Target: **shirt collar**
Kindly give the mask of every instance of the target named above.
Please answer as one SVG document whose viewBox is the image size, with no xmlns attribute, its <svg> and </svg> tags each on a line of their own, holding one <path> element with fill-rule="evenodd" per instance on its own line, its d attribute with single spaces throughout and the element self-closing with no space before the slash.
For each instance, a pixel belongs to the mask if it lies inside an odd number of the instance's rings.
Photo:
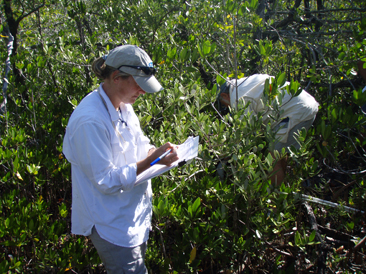
<svg viewBox="0 0 366 274">
<path fill-rule="evenodd" d="M 98 90 L 103 98 L 107 106 L 107 109 L 112 121 L 116 121 L 119 120 L 119 116 L 118 112 L 117 112 L 109 98 L 105 92 L 102 86 L 103 83 L 101 83 L 98 89 Z M 103 104 L 104 106 L 104 103 Z"/>
</svg>

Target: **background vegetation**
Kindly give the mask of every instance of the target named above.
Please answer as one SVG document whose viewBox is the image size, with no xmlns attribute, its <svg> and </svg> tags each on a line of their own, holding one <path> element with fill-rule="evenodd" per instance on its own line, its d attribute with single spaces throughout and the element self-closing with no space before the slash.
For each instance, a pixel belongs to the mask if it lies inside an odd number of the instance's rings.
<svg viewBox="0 0 366 274">
<path fill-rule="evenodd" d="M 69 116 L 79 101 L 99 84 L 89 69 L 92 61 L 120 44 L 137 44 L 149 53 L 159 69 L 158 78 L 165 88 L 162 93 L 142 96 L 134 106 L 145 132 L 156 146 L 166 142 L 181 143 L 190 135 L 200 136 L 200 156 L 193 162 L 153 180 L 154 196 L 154 216 L 146 263 L 151 273 L 358 273 L 366 270 L 365 225 L 366 185 L 364 179 L 366 164 L 364 145 L 365 119 L 360 107 L 366 100 L 361 90 L 366 83 L 357 75 L 356 60 L 366 60 L 366 5 L 364 1 L 335 0 L 271 1 L 258 0 L 242 1 L 221 0 L 199 1 L 158 0 L 154 1 L 92 0 L 1 0 L 1 43 L 0 52 L 3 93 L 1 98 L 0 161 L 0 273 L 103 273 L 103 267 L 91 242 L 86 238 L 70 234 L 71 189 L 70 166 L 62 154 L 62 140 Z M 274 187 L 268 180 L 273 164 L 284 154 L 270 155 L 268 149 L 273 141 L 273 133 L 268 125 L 263 125 L 261 115 L 251 119 L 240 110 L 222 118 L 216 110 L 217 85 L 225 82 L 225 78 L 243 77 L 255 73 L 284 74 L 288 80 L 297 81 L 320 102 L 319 112 L 311 130 L 299 133 L 300 150 L 291 149 L 286 182 L 280 187 Z M 225 178 L 221 180 L 216 173 L 217 165 L 224 159 Z M 333 202 L 332 207 L 323 201 Z"/>
</svg>

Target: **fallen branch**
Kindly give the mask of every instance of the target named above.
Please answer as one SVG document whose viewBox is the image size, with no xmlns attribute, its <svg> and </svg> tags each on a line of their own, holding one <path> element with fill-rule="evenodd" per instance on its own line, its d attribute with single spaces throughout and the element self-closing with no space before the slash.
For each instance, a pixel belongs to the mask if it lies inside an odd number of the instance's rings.
<svg viewBox="0 0 366 274">
<path fill-rule="evenodd" d="M 350 212 L 355 212 L 363 214 L 365 214 L 365 211 L 342 205 L 325 200 L 314 197 L 307 195 L 294 192 L 293 193 L 295 196 L 300 196 L 300 199 L 308 202 L 312 202 L 323 205 L 328 206 L 335 208 L 343 207 L 345 211 Z M 283 192 L 279 192 L 279 193 L 287 195 L 289 193 Z"/>
<path fill-rule="evenodd" d="M 337 247 L 341 247 L 344 248 L 345 246 L 349 246 L 349 243 L 351 242 L 343 241 L 336 239 L 326 236 L 325 239 L 325 241 L 333 246 Z"/>
<path fill-rule="evenodd" d="M 347 242 L 348 243 L 347 248 L 349 248 L 352 246 L 353 246 L 351 239 L 353 238 L 353 236 L 330 228 L 319 225 L 318 226 L 322 233 L 327 235 L 328 236 L 343 242 Z"/>
<path fill-rule="evenodd" d="M 364 211 L 346 206 L 335 203 L 325 200 L 314 197 L 307 195 L 301 194 L 302 199 L 309 202 L 312 202 L 328 206 L 335 208 L 343 207 L 347 212 L 359 212 L 363 214 L 366 212 Z"/>
</svg>

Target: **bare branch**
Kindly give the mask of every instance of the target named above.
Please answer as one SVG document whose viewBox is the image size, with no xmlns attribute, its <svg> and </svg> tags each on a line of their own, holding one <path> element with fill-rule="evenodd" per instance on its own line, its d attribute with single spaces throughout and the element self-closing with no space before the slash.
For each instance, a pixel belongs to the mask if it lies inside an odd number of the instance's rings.
<svg viewBox="0 0 366 274">
<path fill-rule="evenodd" d="M 40 5 L 34 8 L 34 9 L 27 13 L 21 16 L 16 20 L 18 23 L 22 21 L 25 18 L 32 14 L 40 9 L 45 6 L 45 5 L 44 1 L 43 4 Z"/>
</svg>

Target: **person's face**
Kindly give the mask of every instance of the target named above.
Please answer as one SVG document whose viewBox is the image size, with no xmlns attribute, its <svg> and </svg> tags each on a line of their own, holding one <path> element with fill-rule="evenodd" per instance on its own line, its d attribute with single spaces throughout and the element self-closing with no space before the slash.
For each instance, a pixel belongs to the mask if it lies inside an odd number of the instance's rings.
<svg viewBox="0 0 366 274">
<path fill-rule="evenodd" d="M 226 93 L 221 93 L 220 96 L 220 103 L 226 107 L 228 107 L 230 104 L 230 95 Z"/>
<path fill-rule="evenodd" d="M 137 99 L 139 95 L 147 93 L 136 83 L 136 82 L 132 76 L 127 77 L 129 78 L 120 77 L 116 77 L 119 79 L 115 79 L 118 81 L 118 95 L 121 101 L 126 104 L 134 104 Z"/>
</svg>

